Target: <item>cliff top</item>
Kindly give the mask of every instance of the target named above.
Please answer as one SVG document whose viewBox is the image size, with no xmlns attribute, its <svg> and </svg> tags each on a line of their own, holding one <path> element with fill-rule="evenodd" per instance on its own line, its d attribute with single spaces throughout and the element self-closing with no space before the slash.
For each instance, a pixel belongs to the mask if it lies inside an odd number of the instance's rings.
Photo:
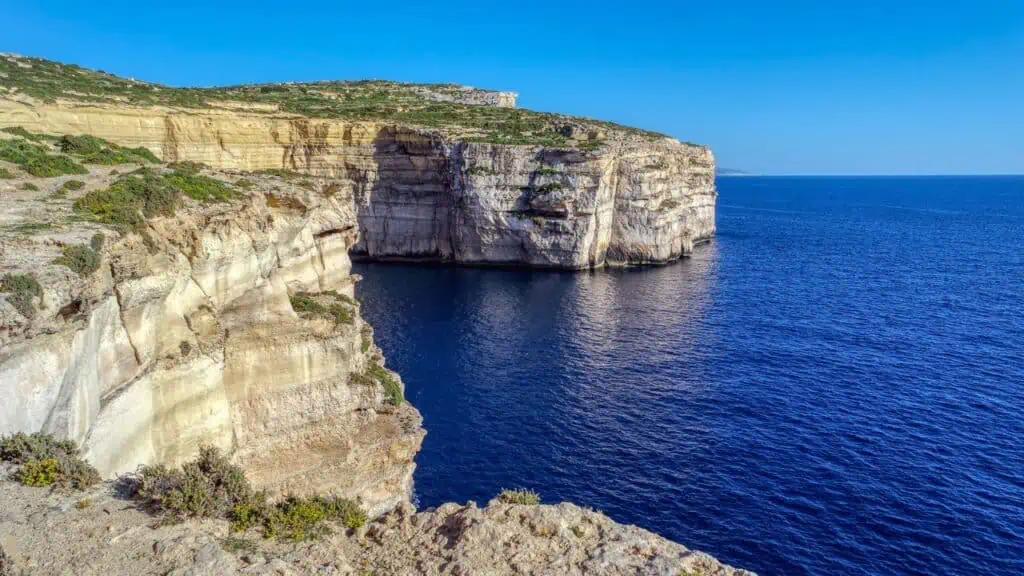
<svg viewBox="0 0 1024 576">
<path fill-rule="evenodd" d="M 76 493 L 38 489 L 0 479 L 0 573 L 65 574 L 182 574 L 205 575 L 246 574 L 328 574 L 355 576 L 378 574 L 530 574 L 553 573 L 576 575 L 755 576 L 750 572 L 725 565 L 705 553 L 691 550 L 635 526 L 619 524 L 599 512 L 564 503 L 556 505 L 506 504 L 494 499 L 485 507 L 451 503 L 416 514 L 409 504 L 350 531 L 338 522 L 328 522 L 330 529 L 314 540 L 266 539 L 254 529 L 238 533 L 227 520 L 194 518 L 178 523 L 159 521 L 128 500 L 112 482 Z"/>
<path fill-rule="evenodd" d="M 451 84 L 414 84 L 377 80 L 255 84 L 219 87 L 170 87 L 38 58 L 3 53 L 0 57 L 0 96 L 18 98 L 28 97 L 46 102 L 61 100 L 142 107 L 159 106 L 187 109 L 231 108 L 259 114 L 283 113 L 315 118 L 350 119 L 356 121 L 382 121 L 440 130 L 464 140 L 502 144 L 519 144 L 564 147 L 595 148 L 606 139 L 663 139 L 665 135 L 600 120 L 514 108 L 516 93 L 491 91 Z"/>
</svg>

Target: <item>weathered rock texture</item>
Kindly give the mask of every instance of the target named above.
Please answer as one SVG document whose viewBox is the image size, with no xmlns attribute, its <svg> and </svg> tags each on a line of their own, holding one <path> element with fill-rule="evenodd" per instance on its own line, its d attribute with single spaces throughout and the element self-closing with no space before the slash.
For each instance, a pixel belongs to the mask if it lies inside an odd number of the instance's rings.
<svg viewBox="0 0 1024 576">
<path fill-rule="evenodd" d="M 298 315 L 291 299 L 300 293 L 343 301 L 354 294 L 350 257 L 577 269 L 666 262 L 682 257 L 714 233 L 714 158 L 707 148 L 605 123 L 513 110 L 516 95 L 445 86 L 414 88 L 383 83 L 279 85 L 189 91 L 162 87 L 50 62 L 1 55 L 0 128 L 18 127 L 48 134 L 90 134 L 130 147 L 144 146 L 166 162 L 200 161 L 220 180 L 252 179 L 241 198 L 223 203 L 186 202 L 174 217 L 151 218 L 139 235 L 85 223 L 70 213 L 73 199 L 114 181 L 111 168 L 90 167 L 84 190 L 57 190 L 68 177 L 28 179 L 15 164 L 0 162 L 17 179 L 0 181 L 0 274 L 35 274 L 43 288 L 30 313 L 19 309 L 9 294 L 0 294 L 0 394 L 0 433 L 42 431 L 83 444 L 87 458 L 107 477 L 153 463 L 176 465 L 193 457 L 202 444 L 220 447 L 244 467 L 256 486 L 277 493 L 329 492 L 359 500 L 372 517 L 409 502 L 415 454 L 424 436 L 419 413 L 406 402 L 393 407 L 378 375 L 383 359 L 355 303 L 347 304 L 351 322 Z M 733 574 L 732 570 L 675 544 L 571 506 L 528 508 L 493 505 L 484 510 L 451 505 L 415 516 L 405 509 L 357 539 L 253 563 L 246 572 L 311 570 L 316 566 L 351 574 L 347 558 L 397 574 L 553 573 L 671 574 L 701 566 L 705 574 Z M 122 509 L 112 520 L 93 513 L 34 514 L 28 501 L 16 513 L 0 498 L 2 548 L 41 573 L 233 573 L 244 566 L 213 544 L 212 533 L 166 528 L 151 533 Z M 108 235 L 99 271 L 83 277 L 54 262 L 66 245 L 86 244 L 97 230 Z M 278 177 L 252 173 L 270 169 L 290 171 Z M 375 116 L 361 119 L 363 101 Z M 367 538 L 384 546 L 367 551 Z M 391 104 L 378 104 L 390 89 Z M 467 117 L 459 127 L 443 123 Z"/>
<path fill-rule="evenodd" d="M 299 317 L 289 299 L 299 292 L 354 294 L 348 251 L 359 237 L 351 198 L 341 193 L 330 197 L 272 178 L 263 179 L 241 199 L 224 203 L 188 202 L 174 217 L 151 219 L 144 234 L 122 235 L 108 228 L 101 269 L 84 278 L 54 262 L 63 245 L 85 243 L 100 227 L 68 219 L 71 199 L 50 198 L 63 179 L 37 179 L 40 191 L 21 191 L 10 181 L 0 181 L 4 233 L 0 233 L 2 272 L 34 272 L 44 289 L 33 318 L 24 317 L 9 301 L 10 295 L 0 295 L 0 388 L 6 401 L 0 404 L 0 435 L 18 431 L 42 431 L 83 444 L 88 459 L 107 477 L 150 463 L 178 464 L 193 457 L 201 444 L 215 445 L 232 454 L 258 486 L 276 492 L 333 492 L 361 500 L 373 515 L 409 498 L 415 456 L 424 435 L 417 410 L 405 403 L 396 408 L 386 404 L 382 386 L 356 377 L 383 359 L 355 303 L 350 304 L 351 323 Z M 110 182 L 109 168 L 94 168 L 81 194 Z"/>
<path fill-rule="evenodd" d="M 377 259 L 407 259 L 479 264 L 521 265 L 575 269 L 667 262 L 689 254 L 695 245 L 714 235 L 714 159 L 709 149 L 666 138 L 595 132 L 574 135 L 596 144 L 589 148 L 548 148 L 543 146 L 476 143 L 435 131 L 391 123 L 305 118 L 235 107 L 188 110 L 58 101 L 50 104 L 0 97 L 0 126 L 19 126 L 46 133 L 92 134 L 123 145 L 145 146 L 166 161 L 198 161 L 214 167 L 239 170 L 288 169 L 326 178 L 353 200 L 360 230 L 360 241 L 353 249 L 353 257 Z"/>
<path fill-rule="evenodd" d="M 639 528 L 617 524 L 604 515 L 569 504 L 532 506 L 491 503 L 487 506 L 449 504 L 416 514 L 408 504 L 350 534 L 337 526 L 333 535 L 317 541 L 294 544 L 265 540 L 255 533 L 230 535 L 227 521 L 192 521 L 170 526 L 162 525 L 111 494 L 109 486 L 73 496 L 50 493 L 0 480 L 0 549 L 6 550 L 13 569 L 37 575 L 64 574 L 105 576 L 109 574 L 139 574 L 204 575 L 247 574 L 288 575 L 311 574 L 412 576 L 417 575 L 481 575 L 542 574 L 575 575 L 754 576 L 749 572 L 730 567 L 703 553 L 693 551 Z"/>
</svg>

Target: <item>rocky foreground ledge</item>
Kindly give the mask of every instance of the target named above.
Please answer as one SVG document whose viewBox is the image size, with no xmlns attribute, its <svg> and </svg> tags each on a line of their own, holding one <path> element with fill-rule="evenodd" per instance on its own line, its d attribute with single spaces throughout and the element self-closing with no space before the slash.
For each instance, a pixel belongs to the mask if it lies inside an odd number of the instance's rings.
<svg viewBox="0 0 1024 576">
<path fill-rule="evenodd" d="M 331 535 L 312 542 L 294 543 L 263 539 L 256 533 L 232 534 L 227 520 L 196 520 L 167 525 L 137 508 L 134 502 L 119 498 L 112 482 L 75 495 L 28 487 L 4 479 L 0 483 L 0 545 L 7 560 L 0 554 L 0 575 L 45 574 L 106 575 L 114 574 L 191 576 L 237 574 L 411 575 L 415 574 L 486 575 L 513 574 L 552 574 L 745 576 L 753 573 L 723 565 L 707 554 L 696 552 L 637 527 L 618 524 L 599 512 L 564 503 L 556 505 L 511 505 L 493 501 L 487 506 L 449 504 L 417 514 L 409 503 L 355 530 L 338 529 Z"/>
</svg>

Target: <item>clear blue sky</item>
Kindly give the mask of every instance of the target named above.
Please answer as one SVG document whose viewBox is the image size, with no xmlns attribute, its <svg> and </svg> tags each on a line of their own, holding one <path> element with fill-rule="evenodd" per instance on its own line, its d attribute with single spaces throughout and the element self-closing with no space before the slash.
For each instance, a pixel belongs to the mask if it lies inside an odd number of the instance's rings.
<svg viewBox="0 0 1024 576">
<path fill-rule="evenodd" d="M 172 85 L 207 85 L 262 81 L 369 78 L 460 83 L 519 91 L 523 107 L 598 117 L 666 132 L 683 139 L 711 145 L 723 166 L 765 173 L 1024 173 L 1024 0 L 836 1 L 574 1 L 464 2 L 381 0 L 314 2 L 152 2 L 28 2 L 4 0 L 0 9 L 0 50 L 55 59 Z"/>
</svg>

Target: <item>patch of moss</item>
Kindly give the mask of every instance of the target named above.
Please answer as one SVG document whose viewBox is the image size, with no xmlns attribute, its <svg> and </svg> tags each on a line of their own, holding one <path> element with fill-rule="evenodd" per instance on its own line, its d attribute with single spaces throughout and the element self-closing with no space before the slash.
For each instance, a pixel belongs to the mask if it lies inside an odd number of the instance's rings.
<svg viewBox="0 0 1024 576">
<path fill-rule="evenodd" d="M 0 167 L 0 179 L 12 179 L 16 177 L 11 171 L 4 167 Z"/>
<path fill-rule="evenodd" d="M 234 186 L 240 189 L 244 190 L 248 190 L 252 189 L 255 185 L 254 181 L 244 178 L 242 178 L 234 183 Z"/>
<path fill-rule="evenodd" d="M 671 210 L 679 206 L 680 202 L 675 199 L 670 198 L 665 200 L 659 205 L 658 210 L 663 211 Z"/>
<path fill-rule="evenodd" d="M 0 292 L 9 293 L 7 300 L 24 316 L 31 319 L 36 314 L 33 302 L 35 298 L 42 298 L 43 292 L 40 284 L 33 274 L 7 274 L 0 279 Z"/>
<path fill-rule="evenodd" d="M 35 184 L 30 182 L 25 182 L 20 185 L 18 190 L 29 191 L 39 191 L 39 187 Z"/>
<path fill-rule="evenodd" d="M 534 174 L 538 176 L 551 175 L 560 175 L 561 171 L 553 167 L 545 165 L 543 165 L 534 171 Z"/>
<path fill-rule="evenodd" d="M 298 293 L 290 297 L 293 309 L 301 317 L 308 319 L 316 317 L 322 317 L 333 321 L 337 324 L 353 324 L 354 320 L 353 314 L 346 306 L 344 300 L 337 302 L 344 296 L 334 293 L 324 293 L 319 295 L 307 293 Z M 319 300 L 332 297 L 336 302 L 325 304 Z M 347 305 L 352 306 L 355 302 L 348 299 Z"/>
</svg>

